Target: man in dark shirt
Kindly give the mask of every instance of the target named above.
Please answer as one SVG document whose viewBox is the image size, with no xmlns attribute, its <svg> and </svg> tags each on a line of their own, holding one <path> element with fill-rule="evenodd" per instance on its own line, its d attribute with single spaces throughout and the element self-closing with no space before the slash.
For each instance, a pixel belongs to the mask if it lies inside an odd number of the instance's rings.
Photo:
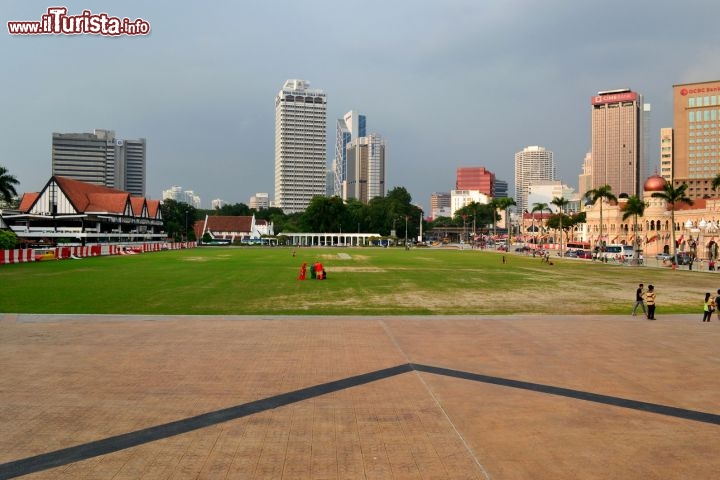
<svg viewBox="0 0 720 480">
<path fill-rule="evenodd" d="M 632 316 L 636 316 L 636 311 L 639 306 L 641 307 L 646 317 L 647 317 L 647 312 L 645 307 L 644 298 L 644 286 L 641 282 L 636 291 L 636 297 L 633 309 L 632 310 Z"/>
</svg>

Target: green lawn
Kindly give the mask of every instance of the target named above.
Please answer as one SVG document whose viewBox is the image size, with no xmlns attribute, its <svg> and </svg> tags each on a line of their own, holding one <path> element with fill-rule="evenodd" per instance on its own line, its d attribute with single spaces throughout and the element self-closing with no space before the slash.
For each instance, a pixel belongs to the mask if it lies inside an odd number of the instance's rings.
<svg viewBox="0 0 720 480">
<path fill-rule="evenodd" d="M 359 248 L 355 249 L 302 248 L 292 257 L 292 249 L 207 247 L 185 250 L 0 266 L 0 313 L 170 314 L 335 315 L 441 315 L 535 313 L 630 313 L 637 283 L 655 284 L 658 294 L 658 313 L 701 313 L 704 291 L 715 292 L 719 284 L 714 273 L 678 271 L 660 268 L 604 265 L 587 261 L 554 259 L 551 266 L 538 259 L 511 253 L 504 255 L 508 263 L 503 263 L 501 253 L 465 250 Z M 328 273 L 328 281 L 297 280 L 301 263 L 312 263 L 320 258 Z"/>
</svg>

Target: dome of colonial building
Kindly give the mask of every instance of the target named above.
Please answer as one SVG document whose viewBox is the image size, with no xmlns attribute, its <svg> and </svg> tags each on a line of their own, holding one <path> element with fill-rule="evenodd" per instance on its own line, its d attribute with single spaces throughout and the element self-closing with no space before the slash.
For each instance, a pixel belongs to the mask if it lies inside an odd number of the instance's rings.
<svg viewBox="0 0 720 480">
<path fill-rule="evenodd" d="M 654 174 L 647 179 L 644 184 L 643 189 L 646 192 L 663 191 L 666 183 L 666 180 L 658 174 Z"/>
</svg>

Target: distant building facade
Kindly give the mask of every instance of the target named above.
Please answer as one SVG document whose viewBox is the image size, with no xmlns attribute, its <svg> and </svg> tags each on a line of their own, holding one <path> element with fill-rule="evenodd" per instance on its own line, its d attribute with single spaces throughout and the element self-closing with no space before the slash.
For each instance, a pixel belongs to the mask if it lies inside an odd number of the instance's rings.
<svg viewBox="0 0 720 480">
<path fill-rule="evenodd" d="M 192 190 L 185 190 L 180 186 L 175 185 L 167 189 L 162 191 L 162 199 L 165 200 L 169 199 L 190 205 L 197 209 L 201 208 L 201 197 Z"/>
<path fill-rule="evenodd" d="M 476 190 L 481 192 L 493 198 L 495 187 L 495 175 L 483 167 L 458 167 L 456 173 L 456 190 Z"/>
<path fill-rule="evenodd" d="M 335 155 L 332 167 L 332 193 L 336 196 L 343 198 L 343 186 L 347 179 L 347 145 L 354 139 L 367 136 L 366 123 L 366 116 L 351 110 L 344 115 L 342 119 L 338 119 L 336 123 L 336 134 Z"/>
<path fill-rule="evenodd" d="M 477 190 L 453 190 L 450 192 L 451 200 L 451 208 L 450 217 L 454 217 L 456 212 L 460 209 L 472 203 L 489 204 L 491 197 Z"/>
<path fill-rule="evenodd" d="M 493 198 L 507 198 L 509 190 L 508 181 L 502 180 L 496 178 L 495 181 Z"/>
<path fill-rule="evenodd" d="M 450 217 L 452 212 L 451 207 L 451 196 L 449 192 L 433 192 L 430 198 L 431 218 L 433 220 L 439 217 Z"/>
<path fill-rule="evenodd" d="M 131 140 L 116 138 L 113 130 L 96 129 L 91 133 L 52 133 L 52 175 L 62 176 L 84 182 L 125 191 L 134 196 L 144 196 L 146 188 L 146 142 L 144 138 Z"/>
<path fill-rule="evenodd" d="M 516 208 L 518 212 L 523 212 L 528 209 L 528 196 L 529 186 L 534 182 L 540 181 L 555 180 L 556 176 L 556 167 L 552 152 L 540 146 L 529 146 L 520 151 L 515 154 L 515 186 L 516 192 L 515 196 Z"/>
<path fill-rule="evenodd" d="M 720 80 L 673 85 L 674 125 L 673 140 L 672 182 L 676 187 L 684 183 L 688 184 L 687 195 L 691 198 L 702 198 L 707 195 L 715 196 L 712 186 L 712 179 L 720 173 L 720 136 L 717 131 L 720 123 Z"/>
<path fill-rule="evenodd" d="M 591 98 L 591 123 L 592 183 L 593 189 L 609 184 L 614 194 L 641 195 L 641 181 L 645 176 L 646 169 L 644 151 L 643 125 L 644 111 L 642 95 L 629 89 L 616 89 L 618 90 L 602 91 Z"/>
<path fill-rule="evenodd" d="M 252 209 L 259 210 L 266 209 L 270 207 L 269 193 L 261 193 L 259 192 L 250 198 L 248 207 Z"/>
<path fill-rule="evenodd" d="M 659 175 L 668 182 L 672 182 L 673 176 L 674 150 L 674 132 L 673 128 L 666 128 L 661 128 L 660 135 L 660 170 Z"/>
<path fill-rule="evenodd" d="M 351 140 L 346 149 L 347 162 L 345 186 L 343 190 L 343 199 L 355 199 L 367 204 L 373 198 L 385 196 L 385 142 L 381 135 L 373 134 Z"/>
<path fill-rule="evenodd" d="M 213 210 L 220 209 L 227 203 L 223 200 L 218 198 L 211 201 L 211 207 Z"/>
<path fill-rule="evenodd" d="M 578 181 L 578 192 L 580 196 L 584 196 L 587 192 L 593 189 L 592 184 L 592 155 L 589 151 L 585 157 L 583 161 L 582 168 L 582 172 L 579 176 Z"/>
<path fill-rule="evenodd" d="M 324 196 L 326 192 L 326 129 L 327 103 L 326 94 L 321 90 L 309 88 L 309 81 L 294 79 L 287 80 L 275 100 L 275 205 L 287 213 L 301 212 L 305 210 L 314 196 Z"/>
</svg>

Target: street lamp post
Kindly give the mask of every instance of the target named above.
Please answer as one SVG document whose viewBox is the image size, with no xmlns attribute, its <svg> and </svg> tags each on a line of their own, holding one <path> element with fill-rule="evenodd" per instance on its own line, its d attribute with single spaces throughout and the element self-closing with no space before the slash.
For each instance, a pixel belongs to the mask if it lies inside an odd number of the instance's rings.
<svg viewBox="0 0 720 480">
<path fill-rule="evenodd" d="M 408 225 L 408 215 L 405 215 L 405 245 L 406 251 L 409 247 L 408 246 L 408 229 L 407 231 Z"/>
</svg>

